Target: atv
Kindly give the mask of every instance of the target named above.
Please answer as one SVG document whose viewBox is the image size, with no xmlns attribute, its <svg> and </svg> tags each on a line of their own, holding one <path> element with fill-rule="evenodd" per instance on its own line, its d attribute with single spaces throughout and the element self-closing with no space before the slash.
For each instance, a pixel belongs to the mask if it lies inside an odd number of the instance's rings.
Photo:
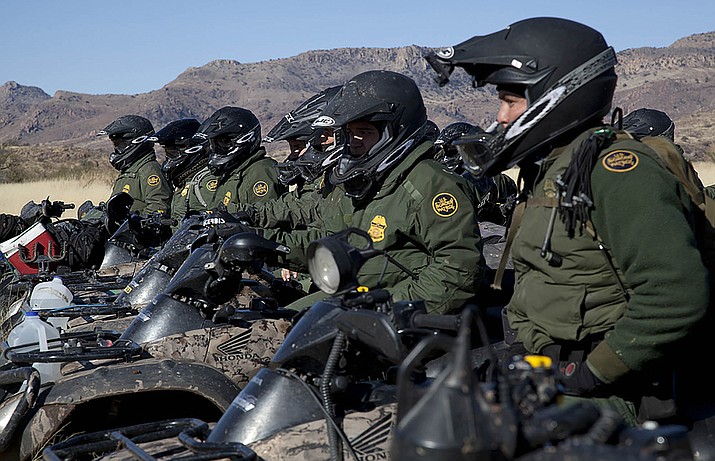
<svg viewBox="0 0 715 461">
<path fill-rule="evenodd" d="M 21 352 L 6 347 L 3 355 L 9 360 L 2 368 L 12 377 L 4 388 L 7 394 L 0 404 L 0 414 L 8 415 L 6 455 L 21 460 L 31 459 L 52 437 L 65 437 L 69 434 L 129 423 L 142 423 L 170 417 L 205 415 L 207 421 L 216 421 L 255 369 L 265 365 L 275 350 L 272 338 L 281 341 L 295 312 L 279 308 L 268 286 L 242 275 L 261 271 L 266 260 L 277 253 L 290 251 L 285 247 L 268 241 L 253 233 L 238 233 L 224 240 L 214 231 L 201 239 L 163 293 L 159 294 L 132 322 L 123 333 L 104 330 L 66 333 L 60 336 L 61 351 Z M 16 371 L 38 362 L 63 362 L 62 377 L 53 383 L 42 383 L 28 391 L 29 374 Z M 259 292 L 264 296 L 250 295 L 246 291 Z"/>
<path fill-rule="evenodd" d="M 557 404 L 561 392 L 554 368 L 545 357 L 514 357 L 505 367 L 490 370 L 487 381 L 478 381 L 473 369 L 472 348 L 490 342 L 496 335 L 481 321 L 482 307 L 467 305 L 460 316 L 427 315 L 421 301 L 393 303 L 385 290 L 364 288 L 354 279 L 362 259 L 380 254 L 367 245 L 359 249 L 348 244 L 351 236 L 369 237 L 361 231 L 350 230 L 310 244 L 312 278 L 325 292 L 334 295 L 302 313 L 268 366 L 260 370 L 239 394 L 213 428 L 197 419 L 168 420 L 151 425 L 128 427 L 79 435 L 44 449 L 44 460 L 125 459 L 161 460 L 252 459 L 276 460 L 315 459 L 392 459 L 402 461 L 422 459 L 507 460 L 601 459 L 628 460 L 695 459 L 688 432 L 683 426 L 661 426 L 650 424 L 626 430 L 617 414 L 586 403 L 564 409 Z M 478 335 L 471 334 L 476 323 Z"/>
</svg>

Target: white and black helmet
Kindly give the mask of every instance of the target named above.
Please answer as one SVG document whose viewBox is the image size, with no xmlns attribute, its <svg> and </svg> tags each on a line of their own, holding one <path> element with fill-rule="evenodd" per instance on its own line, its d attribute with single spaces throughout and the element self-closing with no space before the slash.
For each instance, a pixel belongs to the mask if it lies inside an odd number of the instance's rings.
<svg viewBox="0 0 715 461">
<path fill-rule="evenodd" d="M 426 131 L 427 114 L 421 94 L 415 82 L 407 76 L 392 71 L 376 70 L 359 74 L 343 85 L 337 95 L 330 101 L 320 117 L 314 122 L 314 126 L 323 127 L 341 127 L 346 143 L 348 138 L 345 132 L 346 123 L 357 121 L 367 121 L 375 124 L 381 131 L 381 138 L 366 154 L 358 158 L 351 156 L 346 148 L 332 172 L 329 179 L 335 184 L 343 184 L 347 195 L 357 198 L 365 197 L 382 178 L 423 139 Z"/>
<path fill-rule="evenodd" d="M 340 86 L 334 86 L 326 89 L 312 96 L 298 106 L 298 107 L 287 114 L 274 126 L 264 138 L 263 142 L 269 143 L 277 141 L 295 139 L 310 142 L 320 137 L 323 128 L 313 126 L 313 122 L 319 117 L 329 101 L 338 93 Z"/>
<path fill-rule="evenodd" d="M 263 141 L 267 143 L 284 140 L 296 140 L 305 141 L 308 147 L 301 157 L 310 151 L 312 155 L 322 151 L 321 137 L 325 131 L 326 127 L 313 127 L 313 122 L 319 117 L 329 101 L 338 93 L 340 86 L 334 86 L 326 89 L 317 94 L 312 96 L 294 110 L 284 116 L 278 124 L 264 137 Z M 296 163 L 298 159 L 289 158 L 275 165 L 278 172 L 278 180 L 285 185 L 300 181 L 300 178 L 306 179 Z"/>
<path fill-rule="evenodd" d="M 475 174 L 494 175 L 526 160 L 532 160 L 561 137 L 575 129 L 602 123 L 602 119 L 610 110 L 616 83 L 615 65 L 617 56 L 599 32 L 583 24 L 560 18 L 532 18 L 514 23 L 505 29 L 485 36 L 476 36 L 457 45 L 429 54 L 426 59 L 437 73 L 440 85 L 446 84 L 454 67 L 461 67 L 473 77 L 476 86 L 490 84 L 525 95 L 529 108 L 505 129 L 486 136 L 475 135 L 471 140 L 465 137 L 454 143 L 460 147 L 466 168 Z"/>
<path fill-rule="evenodd" d="M 154 134 L 154 128 L 150 121 L 144 117 L 136 115 L 126 115 L 120 117 L 98 132 L 96 136 L 108 136 L 114 145 L 114 150 L 110 156 L 109 160 L 113 167 L 120 171 L 125 169 L 139 159 L 153 151 L 153 143 L 147 139 Z"/>
</svg>

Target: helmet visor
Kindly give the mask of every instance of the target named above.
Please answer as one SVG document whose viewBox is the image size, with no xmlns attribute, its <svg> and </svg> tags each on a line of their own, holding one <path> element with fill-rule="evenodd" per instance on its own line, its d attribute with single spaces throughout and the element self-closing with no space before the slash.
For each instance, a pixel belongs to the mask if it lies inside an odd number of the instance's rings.
<svg viewBox="0 0 715 461">
<path fill-rule="evenodd" d="M 232 138 L 227 135 L 224 135 L 213 138 L 211 138 L 209 142 L 211 152 L 216 156 L 226 156 L 230 153 L 233 143 Z"/>
<path fill-rule="evenodd" d="M 182 152 L 180 148 L 175 144 L 166 144 L 162 146 L 164 149 L 166 157 L 170 159 L 175 159 L 179 158 L 182 154 Z"/>
<path fill-rule="evenodd" d="M 130 146 L 131 142 L 131 140 L 119 138 L 111 140 L 116 151 L 121 152 L 122 152 Z"/>
</svg>

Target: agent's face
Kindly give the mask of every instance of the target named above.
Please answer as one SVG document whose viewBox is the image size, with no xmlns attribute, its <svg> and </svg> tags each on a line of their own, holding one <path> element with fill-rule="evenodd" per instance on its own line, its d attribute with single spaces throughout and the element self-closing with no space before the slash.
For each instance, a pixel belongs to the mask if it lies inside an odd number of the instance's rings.
<svg viewBox="0 0 715 461">
<path fill-rule="evenodd" d="M 299 157 L 306 147 L 307 144 L 305 140 L 289 139 L 287 141 L 289 145 L 290 149 L 290 153 L 288 157 L 289 160 L 294 160 Z"/>
<path fill-rule="evenodd" d="M 349 141 L 350 154 L 354 157 L 360 158 L 367 153 L 380 139 L 380 132 L 374 124 L 364 121 L 356 121 L 347 123 L 346 128 L 347 134 Z"/>
<path fill-rule="evenodd" d="M 497 122 L 503 127 L 505 127 L 525 112 L 528 106 L 526 98 L 507 91 L 499 91 L 500 107 L 497 116 Z"/>
<path fill-rule="evenodd" d="M 324 128 L 319 140 L 320 145 L 326 148 L 332 145 L 335 141 L 334 129 L 330 127 Z"/>
</svg>

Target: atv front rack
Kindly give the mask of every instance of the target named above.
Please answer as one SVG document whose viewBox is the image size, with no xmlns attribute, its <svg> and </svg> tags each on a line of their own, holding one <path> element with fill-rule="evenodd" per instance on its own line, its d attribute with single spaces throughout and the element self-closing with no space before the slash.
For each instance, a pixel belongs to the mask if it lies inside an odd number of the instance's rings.
<svg viewBox="0 0 715 461">
<path fill-rule="evenodd" d="M 130 341 L 116 341 L 122 335 L 118 332 L 109 330 L 98 330 L 100 331 L 64 333 L 59 338 L 48 340 L 48 347 L 53 348 L 60 344 L 62 349 L 40 351 L 38 343 L 19 344 L 10 348 L 6 342 L 2 343 L 4 358 L 16 364 L 27 364 L 39 362 L 43 363 L 52 362 L 66 362 L 111 359 L 122 359 L 127 362 L 135 357 L 139 357 L 142 351 L 141 346 Z M 38 350 L 18 352 L 18 349 L 34 347 Z"/>
<path fill-rule="evenodd" d="M 162 458 L 151 455 L 139 445 L 166 440 L 172 445 L 168 451 L 165 446 L 157 452 L 176 456 L 178 450 L 188 451 L 179 458 L 183 461 L 203 461 L 223 459 L 229 459 L 237 461 L 253 461 L 257 459 L 257 454 L 241 443 L 215 443 L 205 442 L 210 430 L 208 424 L 200 420 L 192 418 L 185 418 L 148 423 L 78 435 L 44 449 L 42 454 L 44 461 L 56 461 L 94 459 L 99 454 L 115 453 L 121 450 L 134 459 L 145 461 L 158 461 Z"/>
</svg>

